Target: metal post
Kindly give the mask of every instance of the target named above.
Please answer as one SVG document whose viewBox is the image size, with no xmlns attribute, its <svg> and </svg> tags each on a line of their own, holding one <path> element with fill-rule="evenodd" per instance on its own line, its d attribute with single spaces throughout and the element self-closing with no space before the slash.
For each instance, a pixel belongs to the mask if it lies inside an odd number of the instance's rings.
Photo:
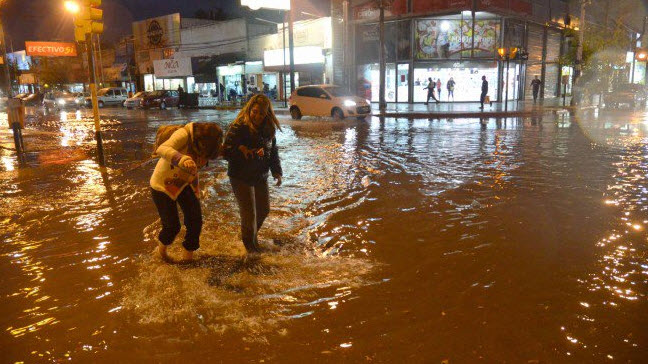
<svg viewBox="0 0 648 364">
<path fill-rule="evenodd" d="M 566 103 L 566 92 L 567 84 L 564 84 L 563 91 L 563 107 L 565 107 Z"/>
<path fill-rule="evenodd" d="M 104 168 L 105 164 L 103 146 L 101 132 L 97 98 L 96 75 L 94 65 L 94 56 L 92 38 L 92 33 L 86 33 L 86 43 L 88 58 L 88 65 L 90 80 L 90 86 L 92 103 L 95 129 L 95 136 L 97 144 L 98 158 L 98 164 Z"/>
<path fill-rule="evenodd" d="M 294 9 L 294 5 L 295 5 L 293 0 L 290 0 L 290 10 L 288 11 L 289 17 L 289 47 L 290 69 L 290 87 L 291 95 L 295 88 L 295 78 L 294 55 L 294 44 L 293 27 Z"/>
<path fill-rule="evenodd" d="M 582 69 L 583 43 L 584 39 L 585 23 L 585 10 L 586 0 L 581 0 L 580 22 L 579 41 L 576 58 L 576 68 L 574 76 L 575 76 L 575 80 L 581 76 Z"/>
<path fill-rule="evenodd" d="M 284 11 L 282 26 L 283 39 L 282 42 L 283 64 L 283 68 L 281 73 L 281 83 L 283 90 L 283 95 L 284 107 L 287 107 L 286 86 L 285 84 L 286 64 L 286 54 L 285 50 L 286 50 L 285 46 L 286 40 L 286 24 L 285 20 L 286 16 L 286 11 Z"/>
<path fill-rule="evenodd" d="M 386 66 L 385 62 L 384 41 L 384 0 L 380 0 L 379 7 L 380 7 L 379 28 L 379 110 L 383 112 L 386 108 L 385 95 L 385 78 Z"/>
<path fill-rule="evenodd" d="M 96 40 L 98 46 L 99 62 L 99 67 L 101 80 L 100 84 L 103 88 L 105 84 L 104 79 L 103 66 L 102 53 L 100 41 L 100 35 L 98 34 L 97 33 Z"/>
<path fill-rule="evenodd" d="M 509 81 L 509 71 L 510 55 L 511 54 L 507 53 L 506 56 L 506 81 L 505 100 L 505 112 L 507 112 L 508 106 L 508 99 Z M 509 51 L 507 48 L 507 52 L 510 52 Z"/>
</svg>

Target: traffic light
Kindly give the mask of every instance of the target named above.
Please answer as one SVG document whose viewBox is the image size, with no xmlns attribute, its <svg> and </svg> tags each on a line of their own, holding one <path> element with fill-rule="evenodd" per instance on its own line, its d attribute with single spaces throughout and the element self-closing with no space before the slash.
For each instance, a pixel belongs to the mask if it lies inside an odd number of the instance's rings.
<svg viewBox="0 0 648 364">
<path fill-rule="evenodd" d="M 635 55 L 635 59 L 638 61 L 647 61 L 648 59 L 648 49 L 644 48 L 636 48 Z"/>
<path fill-rule="evenodd" d="M 92 34 L 102 34 L 104 29 L 103 20 L 103 11 L 98 8 L 101 4 L 101 0 L 82 0 L 82 2 L 79 10 L 79 14 L 75 21 L 75 37 L 76 41 L 81 42 L 85 41 L 85 35 L 89 33 Z"/>
</svg>

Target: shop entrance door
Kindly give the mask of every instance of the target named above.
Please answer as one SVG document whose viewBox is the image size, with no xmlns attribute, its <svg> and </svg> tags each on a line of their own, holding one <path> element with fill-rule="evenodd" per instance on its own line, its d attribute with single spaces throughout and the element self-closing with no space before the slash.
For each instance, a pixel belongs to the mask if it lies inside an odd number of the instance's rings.
<svg viewBox="0 0 648 364">
<path fill-rule="evenodd" d="M 397 87 L 397 102 L 409 102 L 409 64 L 398 64 L 397 69 L 397 73 L 396 77 L 397 77 L 396 83 Z"/>
<path fill-rule="evenodd" d="M 505 83 L 503 88 L 502 99 L 506 98 L 506 92 L 508 87 L 508 100 L 517 100 L 519 95 L 520 89 L 521 71 L 520 73 L 521 68 L 519 64 L 510 64 L 508 74 L 508 80 L 506 80 L 506 65 L 504 62 L 504 66 L 502 70 L 503 74 L 503 82 Z"/>
</svg>

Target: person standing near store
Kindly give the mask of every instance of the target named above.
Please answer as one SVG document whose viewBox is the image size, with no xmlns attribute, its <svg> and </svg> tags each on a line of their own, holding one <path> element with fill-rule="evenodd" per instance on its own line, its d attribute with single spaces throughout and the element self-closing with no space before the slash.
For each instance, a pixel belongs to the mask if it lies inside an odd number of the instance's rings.
<svg viewBox="0 0 648 364">
<path fill-rule="evenodd" d="M 441 78 L 438 78 L 436 83 L 437 91 L 437 97 L 440 101 L 441 97 L 441 93 L 442 83 L 440 79 Z"/>
<path fill-rule="evenodd" d="M 428 105 L 429 100 L 430 98 L 435 99 L 436 103 L 440 103 L 440 102 L 435 96 L 435 91 L 436 83 L 433 81 L 431 77 L 428 78 L 428 83 L 426 87 L 423 88 L 428 90 L 427 91 L 427 95 L 425 104 Z"/>
<path fill-rule="evenodd" d="M 486 76 L 482 76 L 482 82 L 480 100 L 480 105 L 481 103 L 480 109 L 483 110 L 484 106 L 484 102 L 486 97 L 488 93 L 488 83 L 486 79 Z"/>
<path fill-rule="evenodd" d="M 533 93 L 533 97 L 534 103 L 536 103 L 541 85 L 542 85 L 542 81 L 539 79 L 538 75 L 535 75 L 535 77 L 531 82 L 532 89 Z"/>
<path fill-rule="evenodd" d="M 451 76 L 449 80 L 447 83 L 448 99 L 449 102 L 451 96 L 453 101 L 454 101 L 454 92 L 455 82 Z"/>
<path fill-rule="evenodd" d="M 180 107 L 184 105 L 185 103 L 185 96 L 183 87 L 180 85 L 179 85 L 177 90 L 179 95 L 178 107 Z"/>
<path fill-rule="evenodd" d="M 275 186 L 280 186 L 282 182 L 282 170 L 275 135 L 276 131 L 281 129 L 268 97 L 262 94 L 255 94 L 243 108 L 228 129 L 223 147 L 223 155 L 228 162 L 228 176 L 238 204 L 241 221 L 241 231 L 243 243 L 248 253 L 257 253 L 261 251 L 257 237 L 258 232 L 270 211 L 268 181 L 269 171 L 277 182 Z"/>
</svg>

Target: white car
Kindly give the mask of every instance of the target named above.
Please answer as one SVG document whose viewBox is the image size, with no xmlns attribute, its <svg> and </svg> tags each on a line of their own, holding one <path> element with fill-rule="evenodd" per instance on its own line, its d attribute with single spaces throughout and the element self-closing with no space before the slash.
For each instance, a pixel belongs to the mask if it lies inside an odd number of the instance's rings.
<svg viewBox="0 0 648 364">
<path fill-rule="evenodd" d="M 121 105 L 125 102 L 128 97 L 128 92 L 125 88 L 115 87 L 108 88 L 104 88 L 97 91 L 98 108 L 102 108 L 109 105 Z M 90 108 L 92 107 L 92 102 L 89 96 L 86 100 L 86 106 Z"/>
<path fill-rule="evenodd" d="M 289 98 L 290 108 L 290 113 L 293 119 L 299 120 L 303 116 L 331 116 L 339 120 L 349 117 L 356 117 L 359 119 L 363 119 L 371 113 L 370 101 L 353 95 L 341 87 L 333 85 L 311 85 L 307 86 L 298 87 Z"/>
<path fill-rule="evenodd" d="M 147 96 L 148 92 L 143 91 L 139 91 L 141 92 L 138 92 L 130 98 L 126 99 L 124 102 L 123 106 L 129 109 L 133 108 L 137 108 L 140 107 L 142 99 L 146 96 Z"/>
</svg>

